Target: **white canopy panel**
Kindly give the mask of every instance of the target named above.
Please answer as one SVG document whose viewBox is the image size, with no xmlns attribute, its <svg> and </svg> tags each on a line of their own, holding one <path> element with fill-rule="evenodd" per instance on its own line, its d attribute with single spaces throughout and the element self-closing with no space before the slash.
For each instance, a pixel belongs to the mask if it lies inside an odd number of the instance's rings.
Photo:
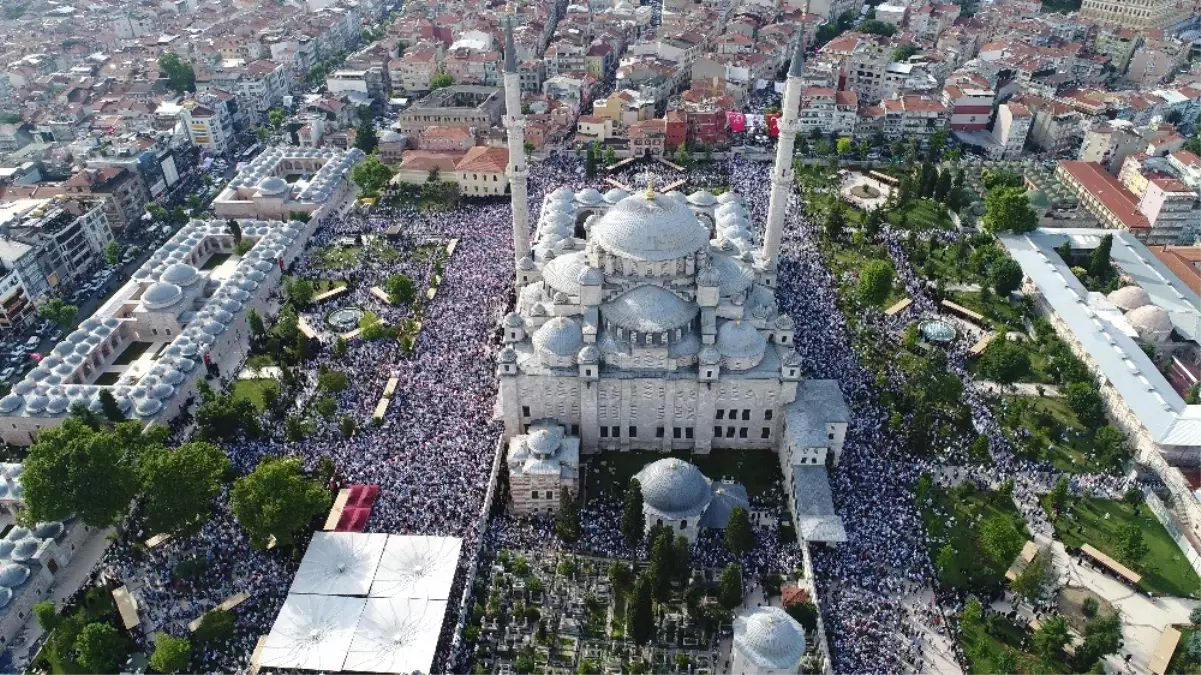
<svg viewBox="0 0 1201 675">
<path fill-rule="evenodd" d="M 355 634 L 355 630 L 366 602 L 366 598 L 318 595 L 289 595 L 286 600 L 263 646 L 259 661 L 261 667 L 271 668 L 334 671 L 341 670 Z"/>
<path fill-rule="evenodd" d="M 297 572 L 290 590 L 291 594 L 311 594 L 353 596 L 366 596 L 371 587 L 389 535 L 378 533 L 329 532 L 316 532 Z"/>
<path fill-rule="evenodd" d="M 343 666 L 341 670 L 355 672 L 409 673 L 430 673 L 434 655 L 447 606 L 447 601 L 403 598 L 368 598 Z"/>
<path fill-rule="evenodd" d="M 445 600 L 449 599 L 463 541 L 454 537 L 390 535 L 368 594 L 373 598 L 413 598 L 435 600 Z"/>
</svg>

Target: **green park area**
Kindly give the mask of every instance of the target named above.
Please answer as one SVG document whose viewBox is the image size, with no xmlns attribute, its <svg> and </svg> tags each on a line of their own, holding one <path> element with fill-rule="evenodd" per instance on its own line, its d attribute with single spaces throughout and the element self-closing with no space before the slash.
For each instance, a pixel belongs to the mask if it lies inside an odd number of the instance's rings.
<svg viewBox="0 0 1201 675">
<path fill-rule="evenodd" d="M 929 476 L 922 475 L 916 490 L 918 503 L 926 529 L 931 554 L 943 584 L 951 588 L 979 591 L 1000 587 L 1005 581 L 1004 574 L 1029 538 L 1028 531 L 1010 496 L 1000 492 L 978 489 L 968 481 L 950 489 L 932 483 Z"/>
<path fill-rule="evenodd" d="M 109 590 L 101 587 L 93 587 L 84 593 L 79 602 L 56 612 L 53 602 L 40 603 L 34 607 L 34 612 L 43 627 L 49 629 L 50 635 L 34 659 L 30 669 L 60 675 L 71 675 L 98 672 L 115 672 L 136 646 L 122 630 L 116 607 Z"/>
<path fill-rule="evenodd" d="M 1196 596 L 1201 590 L 1201 581 L 1167 531 L 1146 506 L 1140 503 L 1136 507 L 1125 502 L 1088 497 L 1064 497 L 1064 505 L 1056 518 L 1052 495 L 1043 496 L 1043 507 L 1051 514 L 1057 537 L 1069 548 L 1078 548 L 1087 543 L 1142 575 L 1141 589 L 1148 592 L 1179 597 Z"/>
<path fill-rule="evenodd" d="M 887 220 L 893 225 L 902 229 L 920 231 L 944 230 L 951 228 L 953 224 L 946 210 L 946 206 L 932 199 L 923 198 L 910 201 L 902 208 L 888 210 Z"/>
<path fill-rule="evenodd" d="M 1030 630 L 1000 614 L 992 614 L 981 621 L 961 627 L 960 641 L 969 664 L 969 673 L 1026 673 L 1044 675 L 1074 672 L 1063 660 L 1061 654 L 1046 659 L 1029 650 Z"/>
<path fill-rule="evenodd" d="M 1064 397 L 1011 396 L 1006 398 L 999 418 L 1007 432 L 1018 454 L 1024 458 L 1049 462 L 1057 469 L 1069 473 L 1101 473 L 1119 469 L 1130 453 L 1122 437 L 1112 435 L 1112 427 L 1107 431 L 1087 428 L 1081 423 Z"/>
<path fill-rule="evenodd" d="M 359 246 L 343 246 L 334 244 L 313 251 L 310 255 L 310 259 L 314 267 L 321 269 L 345 269 L 357 266 L 362 258 L 363 248 Z"/>
<path fill-rule="evenodd" d="M 276 380 L 268 378 L 259 378 L 255 379 L 240 379 L 235 381 L 231 388 L 231 394 L 235 400 L 247 400 L 251 402 L 259 413 L 265 412 L 267 406 L 264 393 L 267 389 L 274 389 L 278 392 L 279 386 Z"/>
<path fill-rule="evenodd" d="M 1170 661 L 1166 672 L 1171 674 L 1194 675 L 1201 675 L 1201 638 L 1198 637 L 1199 629 L 1193 626 L 1176 626 L 1181 634 L 1177 648 Z"/>
</svg>

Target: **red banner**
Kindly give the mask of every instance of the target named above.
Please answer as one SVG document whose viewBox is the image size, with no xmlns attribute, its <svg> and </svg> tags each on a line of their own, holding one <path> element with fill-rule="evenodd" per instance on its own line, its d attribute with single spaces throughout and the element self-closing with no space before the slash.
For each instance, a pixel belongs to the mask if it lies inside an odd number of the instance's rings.
<svg viewBox="0 0 1201 675">
<path fill-rule="evenodd" d="M 727 121 L 730 130 L 734 132 L 744 132 L 746 129 L 746 116 L 742 113 L 729 111 L 731 112 L 727 112 Z"/>
<path fill-rule="evenodd" d="M 765 115 L 769 136 L 775 139 L 779 134 L 779 120 L 782 114 L 778 113 L 773 113 Z"/>
</svg>

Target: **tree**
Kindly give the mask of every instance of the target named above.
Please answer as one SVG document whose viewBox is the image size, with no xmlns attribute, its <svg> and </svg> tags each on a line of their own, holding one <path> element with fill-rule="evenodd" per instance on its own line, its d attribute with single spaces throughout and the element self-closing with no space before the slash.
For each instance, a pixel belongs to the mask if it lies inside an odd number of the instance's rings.
<svg viewBox="0 0 1201 675">
<path fill-rule="evenodd" d="M 816 630 L 818 613 L 815 604 L 811 602 L 799 602 L 786 607 L 785 611 L 803 627 L 807 631 L 811 631 Z"/>
<path fill-rule="evenodd" d="M 1095 663 L 1107 655 L 1117 653 L 1121 648 L 1123 644 L 1120 619 L 1117 614 L 1105 615 L 1089 621 L 1084 630 L 1084 642 L 1077 650 L 1076 659 L 1081 666 L 1081 670 L 1089 668 Z"/>
<path fill-rule="evenodd" d="M 1055 615 L 1045 620 L 1033 636 L 1034 651 L 1045 660 L 1051 660 L 1058 656 L 1062 648 L 1070 638 L 1067 621 L 1061 616 Z"/>
<path fill-rule="evenodd" d="M 932 197 L 936 200 L 945 204 L 952 189 L 952 179 L 950 170 L 946 169 L 938 172 L 938 177 L 934 187 Z"/>
<path fill-rule="evenodd" d="M 415 287 L 411 278 L 403 274 L 398 274 L 388 277 L 385 286 L 391 302 L 394 304 L 405 305 L 412 303 L 415 297 Z"/>
<path fill-rule="evenodd" d="M 1090 257 L 1090 263 L 1088 269 L 1089 276 L 1102 280 L 1108 279 L 1112 273 L 1112 266 L 1110 261 L 1113 239 L 1112 234 L 1107 234 L 1102 237 L 1098 247 L 1091 252 Z"/>
<path fill-rule="evenodd" d="M 1201 404 L 1201 383 L 1193 385 L 1188 391 L 1185 397 L 1186 404 L 1193 405 Z"/>
<path fill-rule="evenodd" d="M 743 602 L 743 584 L 741 567 L 735 563 L 731 563 L 722 571 L 717 584 L 717 595 L 718 603 L 727 610 L 732 610 Z"/>
<path fill-rule="evenodd" d="M 97 398 L 101 404 L 103 413 L 110 422 L 121 422 L 125 420 L 125 416 L 112 393 L 106 388 L 101 388 Z"/>
<path fill-rule="evenodd" d="M 214 609 L 202 615 L 201 622 L 192 636 L 199 645 L 217 644 L 222 643 L 233 637 L 235 626 L 234 618 L 229 612 L 219 609 Z"/>
<path fill-rule="evenodd" d="M 675 163 L 683 167 L 688 168 L 691 162 L 691 154 L 688 149 L 687 143 L 681 143 L 676 149 L 673 158 Z"/>
<path fill-rule="evenodd" d="M 117 241 L 111 240 L 105 245 L 104 256 L 106 264 L 111 265 L 115 265 L 120 262 L 121 250 L 121 246 Z"/>
<path fill-rule="evenodd" d="M 251 474 L 238 480 L 231 493 L 231 508 L 239 523 L 246 529 L 253 546 L 262 548 L 272 535 L 280 545 L 290 544 L 295 532 L 309 523 L 313 517 L 329 507 L 330 495 L 321 484 L 303 477 L 300 460 L 293 458 L 264 459 Z"/>
<path fill-rule="evenodd" d="M 960 621 L 962 626 L 966 629 L 972 629 L 979 626 L 983 616 L 983 608 L 979 600 L 972 596 L 967 602 L 961 615 Z"/>
<path fill-rule="evenodd" d="M 599 159 L 597 155 L 597 151 L 594 143 L 588 145 L 586 153 L 585 166 L 585 170 L 586 176 L 590 178 L 596 175 Z"/>
<path fill-rule="evenodd" d="M 746 509 L 740 506 L 735 506 L 731 511 L 725 530 L 725 538 L 727 547 L 735 556 L 742 556 L 754 548 L 755 544 L 755 536 L 750 524 L 749 515 Z"/>
<path fill-rule="evenodd" d="M 632 573 L 628 564 L 621 561 L 615 560 L 610 563 L 608 570 L 608 579 L 613 591 L 615 597 L 623 596 L 630 590 L 633 579 Z"/>
<path fill-rule="evenodd" d="M 559 510 L 556 515 L 555 524 L 556 534 L 563 540 L 569 543 L 577 541 L 580 535 L 580 513 L 577 501 L 568 489 L 561 489 L 560 494 Z"/>
<path fill-rule="evenodd" d="M 124 516 L 138 487 L 133 468 L 132 448 L 123 444 L 123 436 L 114 431 L 95 431 L 77 420 L 69 418 L 57 427 L 43 430 L 31 447 L 25 462 L 22 477 L 25 501 L 24 517 L 30 522 L 64 520 L 74 514 L 93 527 L 102 528 L 117 522 Z M 140 424 L 132 422 L 121 426 L 131 425 L 141 432 Z"/>
<path fill-rule="evenodd" d="M 301 277 L 287 277 L 284 281 L 284 293 L 290 303 L 296 307 L 305 307 L 311 303 L 316 293 L 315 285 L 309 280 Z"/>
<path fill-rule="evenodd" d="M 71 327 L 72 323 L 78 312 L 78 307 L 74 305 L 67 303 L 58 298 L 53 298 L 38 308 L 38 317 L 49 320 L 64 329 Z"/>
<path fill-rule="evenodd" d="M 1004 337 L 1000 337 L 991 342 L 986 348 L 980 359 L 980 372 L 987 377 L 996 381 L 1003 385 L 1008 385 L 1013 383 L 1029 372 L 1030 362 L 1028 354 L 1018 346 Z"/>
<path fill-rule="evenodd" d="M 652 583 L 647 575 L 643 574 L 638 577 L 635 583 L 631 597 L 627 603 L 626 610 L 626 633 L 638 645 L 644 645 L 654 634 L 654 620 L 652 604 Z"/>
<path fill-rule="evenodd" d="M 260 343 L 266 335 L 266 327 L 260 314 L 253 308 L 247 310 L 247 318 L 250 334 L 251 343 Z"/>
<path fill-rule="evenodd" d="M 115 672 L 126 655 L 126 645 L 125 640 L 113 625 L 108 623 L 94 622 L 86 625 L 75 640 L 76 660 L 87 672 L 98 673 Z"/>
<path fill-rule="evenodd" d="M 1018 667 L 1017 660 L 1012 651 L 1003 649 L 992 655 L 993 667 L 993 671 L 997 673 L 1002 673 L 1009 674 L 1018 672 Z"/>
<path fill-rule="evenodd" d="M 455 81 L 453 76 L 451 74 L 443 72 L 439 72 L 430 79 L 430 87 L 431 91 L 446 87 L 453 85 Z"/>
<path fill-rule="evenodd" d="M 1031 602 L 1041 597 L 1052 581 L 1051 553 L 1044 549 L 1037 552 L 1035 556 L 1011 583 L 1011 588 L 1015 594 Z"/>
<path fill-rule="evenodd" d="M 1023 177 L 1019 174 L 1012 171 L 1001 169 L 985 168 L 980 175 L 980 182 L 987 192 L 999 187 L 1014 188 L 1023 187 L 1024 183 Z"/>
<path fill-rule="evenodd" d="M 826 234 L 830 239 L 835 240 L 840 238 L 845 228 L 845 222 L 844 207 L 842 201 L 837 201 L 831 207 L 827 213 L 824 225 Z"/>
<path fill-rule="evenodd" d="M 335 394 L 345 391 L 349 386 L 349 380 L 346 374 L 341 371 L 329 369 L 322 366 L 319 370 L 317 380 L 317 388 L 322 391 L 329 392 Z"/>
<path fill-rule="evenodd" d="M 645 527 L 645 518 L 643 512 L 643 500 L 639 481 L 632 477 L 627 485 L 621 523 L 621 531 L 626 541 L 631 547 L 636 548 L 643 538 Z"/>
<path fill-rule="evenodd" d="M 195 74 L 192 65 L 173 52 L 166 52 L 159 57 L 158 64 L 160 68 L 167 76 L 167 87 L 176 93 L 195 92 Z"/>
<path fill-rule="evenodd" d="M 287 112 L 283 109 L 277 106 L 272 108 L 267 111 L 267 119 L 271 127 L 278 130 L 283 124 L 287 117 Z"/>
<path fill-rule="evenodd" d="M 965 581 L 959 562 L 958 554 L 950 544 L 945 544 L 940 548 L 935 560 L 935 565 L 939 575 L 940 582 L 945 586 L 952 588 L 961 587 Z"/>
<path fill-rule="evenodd" d="M 1092 429 L 1097 429 L 1105 424 L 1105 413 L 1103 401 L 1100 394 L 1094 386 L 1084 383 L 1072 383 L 1065 386 L 1065 397 L 1069 407 L 1085 427 Z"/>
<path fill-rule="evenodd" d="M 229 460 L 220 448 L 205 442 L 190 442 L 171 450 L 161 447 L 150 449 L 141 459 L 139 470 L 143 492 L 146 498 L 145 513 L 148 528 L 155 533 L 183 534 L 195 532 L 211 513 L 214 500 L 221 491 L 222 476 L 231 468 Z"/>
<path fill-rule="evenodd" d="M 379 140 L 374 125 L 373 117 L 360 115 L 360 122 L 356 130 L 354 146 L 367 154 L 371 154 L 375 152 L 379 144 Z"/>
<path fill-rule="evenodd" d="M 1049 501 L 1056 514 L 1060 513 L 1067 504 L 1069 493 L 1069 484 L 1066 476 L 1061 476 L 1048 494 Z"/>
<path fill-rule="evenodd" d="M 617 160 L 615 151 L 613 147 L 606 145 L 603 151 L 603 162 L 606 167 L 614 164 Z"/>
<path fill-rule="evenodd" d="M 893 61 L 904 62 L 914 55 L 920 52 L 920 49 L 915 45 L 911 44 L 907 44 L 898 47 L 893 50 L 892 59 Z"/>
<path fill-rule="evenodd" d="M 237 220 L 231 218 L 226 221 L 226 229 L 232 237 L 235 244 L 241 243 L 243 234 L 240 226 Z"/>
<path fill-rule="evenodd" d="M 993 567 L 999 569 L 1005 569 L 1022 546 L 1024 538 L 1023 533 L 1019 532 L 1012 521 L 1003 515 L 994 515 L 984 520 L 981 524 L 979 530 L 980 548 L 989 557 Z"/>
<path fill-rule="evenodd" d="M 191 643 L 185 638 L 176 637 L 165 633 L 156 633 L 155 638 L 155 644 L 154 651 L 150 659 L 150 665 L 156 672 L 166 674 L 175 673 L 187 670 L 190 664 L 191 656 Z"/>
<path fill-rule="evenodd" d="M 878 207 L 867 211 L 863 220 L 863 232 L 868 239 L 874 239 L 879 233 L 884 221 L 884 215 L 882 209 Z"/>
<path fill-rule="evenodd" d="M 1189 620 L 1193 627 L 1197 628 L 1201 628 L 1201 607 L 1195 607 L 1190 613 Z"/>
<path fill-rule="evenodd" d="M 1009 232 L 1022 233 L 1032 231 L 1037 226 L 1037 216 L 1033 210 L 1023 187 L 999 187 L 989 191 L 984 198 L 985 214 L 982 219 L 985 230 L 991 233 Z"/>
<path fill-rule="evenodd" d="M 1148 552 L 1148 548 L 1144 540 L 1142 529 L 1137 525 L 1132 523 L 1123 527 L 1121 533 L 1121 548 L 1122 556 L 1129 565 L 1141 567 L 1140 563 L 1142 559 Z"/>
<path fill-rule="evenodd" d="M 339 423 L 340 430 L 344 437 L 348 438 L 354 435 L 357 427 L 357 424 L 354 418 L 349 416 L 344 416 Z"/>
<path fill-rule="evenodd" d="M 841 156 L 849 155 L 852 151 L 852 140 L 848 137 L 839 137 L 836 142 L 836 151 Z"/>
<path fill-rule="evenodd" d="M 889 37 L 895 34 L 897 29 L 896 25 L 878 20 L 872 19 L 861 23 L 858 27 L 858 31 L 865 33 Z"/>
<path fill-rule="evenodd" d="M 675 564 L 672 532 L 670 528 L 657 526 L 651 530 L 651 549 L 647 574 L 652 583 L 652 592 L 656 601 L 664 603 L 669 597 Z"/>
<path fill-rule="evenodd" d="M 998 261 L 989 272 L 989 278 L 995 292 L 1002 298 L 1006 298 L 1022 284 L 1023 273 L 1019 264 L 1011 258 L 1006 257 Z"/>
<path fill-rule="evenodd" d="M 879 306 L 886 302 L 891 292 L 895 273 L 890 262 L 883 260 L 871 260 L 865 264 L 862 270 L 858 284 L 858 294 L 862 301 L 870 305 Z"/>
<path fill-rule="evenodd" d="M 251 437 L 257 437 L 260 433 L 257 413 L 253 403 L 249 399 L 235 398 L 227 393 L 218 394 L 212 393 L 201 405 L 196 413 L 195 418 L 198 434 L 201 439 L 207 441 L 230 440 L 236 439 L 244 432 Z"/>
<path fill-rule="evenodd" d="M 44 632 L 49 633 L 53 631 L 60 623 L 60 618 L 57 612 L 54 602 L 51 600 L 44 600 L 33 605 L 33 611 L 39 625 Z"/>
</svg>

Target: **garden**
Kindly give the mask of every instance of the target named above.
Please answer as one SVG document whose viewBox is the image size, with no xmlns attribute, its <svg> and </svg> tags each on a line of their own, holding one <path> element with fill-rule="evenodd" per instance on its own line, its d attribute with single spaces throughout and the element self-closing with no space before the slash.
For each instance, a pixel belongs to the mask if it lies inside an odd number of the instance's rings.
<svg viewBox="0 0 1201 675">
<path fill-rule="evenodd" d="M 920 477 L 916 492 L 916 498 L 927 532 L 927 542 L 942 584 L 949 588 L 968 590 L 986 595 L 991 590 L 1000 588 L 1005 583 L 1005 572 L 1030 537 L 1025 523 L 1009 495 L 1003 492 L 979 489 L 970 480 L 950 488 L 935 484 L 928 474 Z"/>
</svg>

